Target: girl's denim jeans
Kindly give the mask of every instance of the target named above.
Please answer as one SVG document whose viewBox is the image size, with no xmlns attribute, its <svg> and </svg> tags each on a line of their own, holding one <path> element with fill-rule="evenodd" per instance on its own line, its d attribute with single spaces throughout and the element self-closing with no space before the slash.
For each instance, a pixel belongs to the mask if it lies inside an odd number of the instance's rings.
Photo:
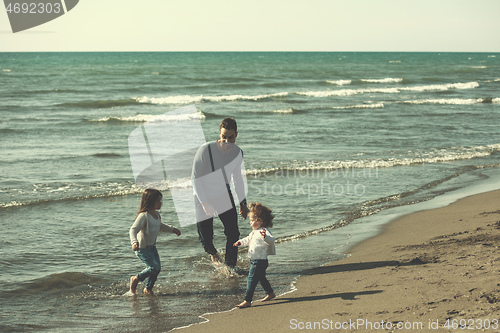
<svg viewBox="0 0 500 333">
<path fill-rule="evenodd" d="M 147 279 L 146 286 L 147 290 L 152 290 L 153 287 L 161 270 L 161 264 L 159 256 L 157 251 L 156 246 L 152 245 L 137 251 L 136 252 L 137 257 L 143 261 L 146 266 L 144 270 L 137 275 L 138 280 L 142 282 Z"/>
<path fill-rule="evenodd" d="M 248 277 L 247 283 L 247 287 L 245 296 L 244 300 L 251 303 L 255 289 L 259 282 L 267 294 L 273 293 L 273 290 L 269 282 L 266 277 L 266 270 L 268 266 L 268 259 L 258 259 L 256 260 L 250 260 L 250 264 L 251 264 Z"/>
</svg>

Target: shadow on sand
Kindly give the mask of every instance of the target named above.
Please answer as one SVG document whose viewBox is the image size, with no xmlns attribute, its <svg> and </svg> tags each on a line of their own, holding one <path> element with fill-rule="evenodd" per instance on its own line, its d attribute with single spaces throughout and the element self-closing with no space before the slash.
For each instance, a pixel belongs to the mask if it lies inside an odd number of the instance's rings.
<svg viewBox="0 0 500 333">
<path fill-rule="evenodd" d="M 403 262 L 399 261 L 382 261 L 366 262 L 343 264 L 334 264 L 305 270 L 300 272 L 301 276 L 326 274 L 343 272 L 367 270 L 384 267 L 398 267 L 405 266 L 420 265 L 428 263 L 429 261 L 420 258 L 416 258 L 412 260 Z M 270 303 L 260 304 L 258 306 L 288 303 L 303 302 L 328 299 L 339 298 L 346 300 L 356 300 L 358 296 L 371 295 L 380 293 L 384 290 L 369 290 L 365 291 L 337 293 L 296 297 L 279 297 Z"/>
</svg>

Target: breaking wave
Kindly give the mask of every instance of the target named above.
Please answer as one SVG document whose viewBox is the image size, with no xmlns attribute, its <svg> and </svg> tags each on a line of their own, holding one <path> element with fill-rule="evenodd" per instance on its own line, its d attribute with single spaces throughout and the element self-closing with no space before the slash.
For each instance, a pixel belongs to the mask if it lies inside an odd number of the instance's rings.
<svg viewBox="0 0 500 333">
<path fill-rule="evenodd" d="M 403 82 L 403 78 L 385 78 L 383 79 L 361 79 L 362 82 L 375 83 L 399 83 Z"/>
<path fill-rule="evenodd" d="M 307 172 L 322 170 L 338 170 L 342 171 L 356 169 L 373 169 L 424 164 L 441 163 L 487 157 L 500 152 L 500 144 L 466 147 L 452 147 L 423 151 L 409 152 L 405 158 L 386 158 L 351 160 L 303 161 L 286 161 L 277 162 L 271 165 L 264 165 L 254 166 L 246 162 L 246 176 L 257 177 L 267 177 L 273 174 L 279 174 L 285 176 L 300 174 Z M 36 185 L 35 191 L 28 191 L 37 195 L 30 197 L 26 190 L 20 190 L 11 189 L 12 197 L 25 197 L 25 199 L 4 202 L 0 202 L 0 209 L 31 205 L 44 204 L 59 201 L 84 200 L 109 197 L 124 196 L 141 193 L 143 189 L 132 182 L 121 183 L 117 182 L 105 182 L 88 186 L 77 184 L 66 184 L 54 185 L 46 184 Z M 189 178 L 182 178 L 174 181 L 169 180 L 168 188 L 188 189 L 192 186 Z"/>
<path fill-rule="evenodd" d="M 246 170 L 246 175 L 259 177 L 260 176 L 266 176 L 272 173 L 280 173 L 285 172 L 288 174 L 298 172 L 298 173 L 321 170 L 338 170 L 361 169 L 366 169 L 387 168 L 401 166 L 408 166 L 421 164 L 442 163 L 460 160 L 470 160 L 476 158 L 486 157 L 500 151 L 500 144 L 481 146 L 471 147 L 453 147 L 445 149 L 436 149 L 431 151 L 415 153 L 415 157 L 355 160 L 335 161 L 304 161 L 282 162 L 265 168 L 249 169 Z"/>
<path fill-rule="evenodd" d="M 453 99 L 430 99 L 412 100 L 404 101 L 401 103 L 410 104 L 438 104 L 459 105 L 464 105 L 481 104 L 496 103 L 500 103 L 500 98 L 480 98 L 464 99 L 460 99 L 457 98 Z"/>
<path fill-rule="evenodd" d="M 163 123 L 170 122 L 189 121 L 198 119 L 202 120 L 205 119 L 205 115 L 199 111 L 197 114 L 191 113 L 192 114 L 170 115 L 165 114 L 161 115 L 141 114 L 133 116 L 117 117 L 110 116 L 98 119 L 93 119 L 89 121 L 96 122 L 120 123 L 122 122 L 128 123 L 130 122 L 134 123 L 153 122 Z"/>
<path fill-rule="evenodd" d="M 206 102 L 214 102 L 237 101 L 256 101 L 271 98 L 276 98 L 289 96 L 287 92 L 280 92 L 278 93 L 267 94 L 257 95 L 234 95 L 212 96 L 207 96 L 199 95 L 195 96 L 189 95 L 185 95 L 162 97 L 149 97 L 145 96 L 141 97 L 136 97 L 135 99 L 138 103 L 151 104 L 157 104 L 161 105 L 168 104 L 186 104 Z"/>
<path fill-rule="evenodd" d="M 310 97 L 319 97 L 342 96 L 349 96 L 368 93 L 377 93 L 396 94 L 405 91 L 421 92 L 428 91 L 445 91 L 453 89 L 473 89 L 479 87 L 479 82 L 469 82 L 467 83 L 439 84 L 435 85 L 427 85 L 406 87 L 388 88 L 378 88 L 356 89 L 345 89 L 333 90 L 319 91 L 297 92 L 295 93 L 298 95 Z"/>
</svg>

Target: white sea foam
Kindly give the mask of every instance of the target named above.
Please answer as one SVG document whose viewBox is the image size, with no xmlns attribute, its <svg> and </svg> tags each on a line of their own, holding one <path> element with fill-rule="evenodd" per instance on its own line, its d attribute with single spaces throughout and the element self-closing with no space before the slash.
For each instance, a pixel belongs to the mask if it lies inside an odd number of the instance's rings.
<svg viewBox="0 0 500 333">
<path fill-rule="evenodd" d="M 442 163 L 460 160 L 467 160 L 490 156 L 492 153 L 500 151 L 500 144 L 495 144 L 491 145 L 470 147 L 452 147 L 444 149 L 436 149 L 425 152 L 414 152 L 415 157 L 377 159 L 334 161 L 298 161 L 282 163 L 276 166 L 257 169 L 246 169 L 246 176 L 257 176 L 268 175 L 274 173 L 278 174 L 282 177 L 286 175 L 293 176 L 297 171 L 301 177 L 305 176 L 307 172 L 326 170 L 372 169 L 383 168 L 387 168 L 399 166 L 408 166 L 421 164 Z M 339 177 L 348 173 L 343 171 L 337 174 Z M 319 173 L 310 173 L 309 176 L 319 176 Z M 289 172 L 282 171 L 287 169 Z"/>
<path fill-rule="evenodd" d="M 461 160 L 468 160 L 485 157 L 500 152 L 500 144 L 465 147 L 452 147 L 410 152 L 403 158 L 387 158 L 352 160 L 303 161 L 279 162 L 273 166 L 246 169 L 245 176 L 250 177 L 268 176 L 274 174 L 278 177 L 290 176 L 311 177 L 347 177 L 352 169 L 363 169 L 372 174 L 376 173 L 378 168 L 387 168 L 422 164 L 443 163 Z M 47 194 L 50 199 L 21 201 L 17 200 L 0 202 L 0 208 L 5 208 L 35 204 L 51 201 L 114 197 L 141 193 L 142 189 L 134 184 L 127 183 L 101 182 L 90 187 L 77 184 L 62 184 L 55 186 L 48 184 L 39 184 L 34 186 L 34 192 Z M 192 185 L 189 177 L 168 181 L 168 187 L 183 190 L 191 190 Z M 22 195 L 22 190 L 18 191 Z"/>
<path fill-rule="evenodd" d="M 383 79 L 361 79 L 362 82 L 377 83 L 399 83 L 403 81 L 403 78 L 385 78 Z"/>
<path fill-rule="evenodd" d="M 402 91 L 444 91 L 452 89 L 473 89 L 479 87 L 479 83 L 477 82 L 469 82 L 465 83 L 462 83 L 444 84 L 428 85 L 422 86 L 406 87 L 398 88 Z"/>
<path fill-rule="evenodd" d="M 331 90 L 319 91 L 297 92 L 296 94 L 304 96 L 313 97 L 347 96 L 369 93 L 386 93 L 390 94 L 395 93 L 399 93 L 403 91 L 415 91 L 419 92 L 430 91 L 444 91 L 452 89 L 473 89 L 479 87 L 479 82 L 469 82 L 467 83 L 439 84 L 435 85 L 414 86 L 408 87 L 386 88 L 353 89 L 347 89 Z"/>
<path fill-rule="evenodd" d="M 369 93 L 385 93 L 390 94 L 399 93 L 402 91 L 416 91 L 420 92 L 429 91 L 444 91 L 452 89 L 471 89 L 479 87 L 479 82 L 470 82 L 466 83 L 458 83 L 430 85 L 403 87 L 371 88 L 365 89 L 345 89 L 317 91 L 295 92 L 298 95 L 313 97 L 348 96 Z M 278 93 L 255 95 L 234 95 L 212 96 L 204 96 L 200 95 L 196 96 L 187 95 L 183 95 L 163 97 L 136 97 L 135 100 L 139 103 L 164 105 L 165 104 L 187 104 L 205 102 L 214 102 L 235 101 L 244 100 L 255 101 L 269 98 L 284 97 L 288 96 L 289 92 L 280 92 Z M 401 82 L 402 78 L 387 78 L 385 79 L 367 81 L 370 79 L 366 79 L 367 82 L 389 83 L 396 82 Z"/>
<path fill-rule="evenodd" d="M 288 95 L 288 93 L 286 92 L 279 92 L 281 93 L 265 94 L 253 96 L 251 95 L 238 95 L 220 96 L 216 96 L 204 97 L 204 101 L 205 100 L 212 102 L 228 101 L 245 100 L 251 100 L 255 101 L 268 98 L 279 97 L 284 97 Z"/>
<path fill-rule="evenodd" d="M 168 183 L 169 188 L 186 189 L 192 188 L 192 183 L 191 178 L 180 178 L 173 180 L 169 180 Z"/>
<path fill-rule="evenodd" d="M 461 105 L 467 105 L 478 104 L 483 103 L 483 98 L 478 98 L 480 99 L 433 99 L 411 100 L 405 101 L 402 103 L 411 104 L 434 104 Z"/>
<path fill-rule="evenodd" d="M 184 114 L 174 115 L 164 114 L 157 116 L 156 116 L 152 119 L 150 121 L 157 123 L 175 122 L 184 121 L 188 121 L 201 119 L 205 119 L 205 117 L 201 112 L 198 112 L 194 113 Z"/>
<path fill-rule="evenodd" d="M 202 95 L 195 96 L 185 95 L 177 95 L 179 96 L 159 97 L 148 97 L 146 96 L 134 98 L 138 103 L 151 104 L 161 104 L 159 105 L 168 104 L 185 104 L 198 103 L 202 101 L 203 97 Z"/>
<path fill-rule="evenodd" d="M 400 91 L 395 88 L 376 88 L 372 89 L 345 89 L 335 90 L 321 91 L 299 92 L 296 94 L 311 97 L 319 97 L 342 96 L 350 96 L 359 94 L 370 93 L 399 93 Z"/>
<path fill-rule="evenodd" d="M 403 101 L 403 103 L 408 104 L 441 104 L 446 105 L 444 104 L 451 105 L 469 105 L 487 103 L 500 103 L 500 98 L 486 98 L 464 99 L 460 99 L 456 98 L 454 99 L 431 99 L 411 100 Z"/>
<path fill-rule="evenodd" d="M 382 103 L 373 103 L 371 104 L 366 104 L 352 105 L 346 106 L 332 107 L 332 109 L 363 109 L 380 108 L 384 108 L 384 104 Z"/>
<path fill-rule="evenodd" d="M 289 108 L 290 109 L 286 109 L 274 110 L 273 113 L 284 114 L 289 114 L 293 113 L 293 109 Z"/>
<path fill-rule="evenodd" d="M 310 97 L 321 97 L 340 96 L 349 96 L 354 95 L 361 92 L 358 91 L 360 90 L 350 89 L 343 89 L 341 90 L 337 90 L 319 91 L 299 92 L 295 93 L 298 95 Z"/>
<path fill-rule="evenodd" d="M 188 95 L 183 95 L 163 97 L 149 97 L 145 96 L 141 97 L 136 97 L 135 100 L 139 103 L 164 105 L 165 104 L 188 104 L 204 102 L 218 102 L 231 101 L 246 100 L 255 101 L 264 99 L 268 98 L 283 97 L 287 96 L 289 94 L 286 92 L 280 92 L 278 93 L 267 94 L 257 95 L 234 95 L 212 96 L 208 96 L 198 95 L 194 96 Z"/>
<path fill-rule="evenodd" d="M 339 86 L 348 85 L 352 83 L 352 80 L 330 80 L 326 81 L 327 83 L 337 85 Z"/>
<path fill-rule="evenodd" d="M 84 200 L 92 198 L 103 198 L 120 196 L 124 196 L 141 193 L 144 190 L 133 184 L 127 183 L 105 182 L 99 182 L 89 186 L 75 183 L 59 185 L 43 184 L 33 184 L 34 189 L 32 190 L 33 194 L 39 194 L 41 195 L 28 199 L 3 202 L 0 202 L 0 208 L 4 208 L 17 207 L 50 202 L 54 202 L 68 200 Z M 9 192 L 15 192 L 19 195 L 25 196 L 27 194 L 25 189 L 10 189 Z M 45 199 L 38 199 L 38 197 L 41 197 Z"/>
<path fill-rule="evenodd" d="M 97 122 L 108 122 L 112 121 L 127 122 L 151 122 L 160 123 L 171 122 L 188 121 L 198 119 L 205 119 L 205 115 L 200 112 L 196 114 L 167 115 L 166 114 L 160 115 L 140 114 L 135 116 L 121 117 L 112 117 L 112 116 L 96 119 L 90 120 Z"/>
</svg>

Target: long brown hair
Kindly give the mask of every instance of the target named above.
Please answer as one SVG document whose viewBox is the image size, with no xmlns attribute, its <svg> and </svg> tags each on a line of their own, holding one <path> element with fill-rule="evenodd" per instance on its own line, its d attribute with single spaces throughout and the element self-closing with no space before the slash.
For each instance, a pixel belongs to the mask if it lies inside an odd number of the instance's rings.
<svg viewBox="0 0 500 333">
<path fill-rule="evenodd" d="M 159 190 L 149 188 L 151 189 L 145 189 L 142 195 L 140 206 L 138 213 L 139 214 L 143 212 L 147 212 L 153 210 L 157 201 L 163 197 L 163 196 Z"/>
</svg>

